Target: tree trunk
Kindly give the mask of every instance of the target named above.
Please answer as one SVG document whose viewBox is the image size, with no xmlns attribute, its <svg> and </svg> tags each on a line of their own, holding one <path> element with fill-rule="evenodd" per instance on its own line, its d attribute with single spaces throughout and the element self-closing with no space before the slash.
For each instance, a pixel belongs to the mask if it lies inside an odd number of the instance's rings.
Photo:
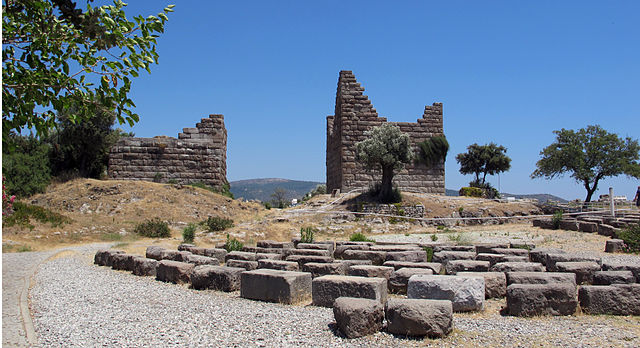
<svg viewBox="0 0 640 348">
<path fill-rule="evenodd" d="M 598 183 L 598 179 L 595 180 L 593 187 L 591 187 L 589 186 L 589 182 L 585 180 L 584 183 L 584 185 L 587 191 L 587 195 L 585 199 L 585 203 L 587 203 L 591 201 L 592 197 L 595 192 L 597 188 Z"/>
<path fill-rule="evenodd" d="M 392 184 L 392 180 L 394 175 L 393 170 L 393 166 L 389 167 L 383 167 L 382 174 L 382 184 L 378 199 L 383 202 L 388 202 L 392 200 L 393 190 Z"/>
</svg>

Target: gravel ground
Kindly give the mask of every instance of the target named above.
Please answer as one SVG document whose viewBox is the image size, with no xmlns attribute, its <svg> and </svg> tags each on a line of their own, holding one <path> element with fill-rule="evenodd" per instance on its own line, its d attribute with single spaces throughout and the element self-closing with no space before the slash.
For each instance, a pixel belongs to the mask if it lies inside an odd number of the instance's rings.
<svg viewBox="0 0 640 348">
<path fill-rule="evenodd" d="M 96 247 L 79 247 L 74 254 L 63 255 L 42 265 L 35 277 L 36 283 L 31 291 L 31 310 L 41 347 L 147 346 L 292 347 L 306 346 L 310 347 L 421 346 L 495 346 L 636 347 L 640 346 L 640 317 L 585 316 L 524 318 L 502 317 L 497 313 L 504 301 L 488 301 L 485 311 L 471 314 L 455 314 L 455 330 L 450 336 L 442 340 L 412 339 L 380 333 L 364 338 L 350 340 L 340 337 L 333 328 L 333 315 L 331 309 L 308 306 L 289 306 L 241 299 L 239 294 L 192 290 L 185 287 L 156 281 L 151 277 L 138 277 L 131 274 L 93 265 L 92 259 Z"/>
</svg>

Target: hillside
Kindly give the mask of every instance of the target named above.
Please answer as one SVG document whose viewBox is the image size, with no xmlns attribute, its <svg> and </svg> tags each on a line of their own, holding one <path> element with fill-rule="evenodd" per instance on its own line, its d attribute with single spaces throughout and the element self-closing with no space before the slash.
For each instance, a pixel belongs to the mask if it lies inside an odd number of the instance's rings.
<svg viewBox="0 0 640 348">
<path fill-rule="evenodd" d="M 263 179 L 255 179 L 235 181 L 230 182 L 230 190 L 236 198 L 243 198 L 246 200 L 259 200 L 264 202 L 272 200 L 271 196 L 277 188 L 283 188 L 286 192 L 286 198 L 289 200 L 295 198 L 299 199 L 322 183 L 320 182 L 302 181 L 274 178 L 265 178 Z"/>
<path fill-rule="evenodd" d="M 541 203 L 551 200 L 556 201 L 563 203 L 567 202 L 567 200 L 557 196 L 549 194 L 521 194 L 501 193 L 502 198 L 511 197 L 518 199 L 537 199 Z M 446 189 L 446 196 L 453 196 L 451 197 L 459 196 L 458 191 L 450 189 Z"/>
</svg>

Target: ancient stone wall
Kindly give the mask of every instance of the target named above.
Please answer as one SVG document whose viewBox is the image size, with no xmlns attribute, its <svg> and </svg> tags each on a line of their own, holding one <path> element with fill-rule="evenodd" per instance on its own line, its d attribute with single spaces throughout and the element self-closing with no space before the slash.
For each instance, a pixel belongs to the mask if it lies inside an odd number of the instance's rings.
<svg viewBox="0 0 640 348">
<path fill-rule="evenodd" d="M 227 184 L 226 173 L 226 155 L 227 133 L 225 128 L 223 115 L 210 115 L 209 118 L 204 118 L 193 128 L 184 128 L 177 138 L 162 136 L 151 138 L 122 138 L 111 149 L 109 159 L 108 173 L 110 178 L 116 179 L 156 181 L 162 182 L 175 181 L 183 184 L 201 182 L 218 189 Z"/>
<path fill-rule="evenodd" d="M 363 94 L 364 88 L 356 81 L 355 77 L 351 71 L 341 71 L 339 77 L 336 97 L 335 114 L 327 117 L 327 140 L 326 163 L 327 187 L 329 191 L 339 189 L 344 192 L 360 188 L 366 188 L 372 183 L 381 181 L 381 173 L 367 170 L 364 165 L 356 161 L 355 150 L 355 144 L 366 139 L 364 132 L 387 122 L 386 118 L 378 116 L 367 96 Z M 445 194 L 444 174 L 444 159 L 431 167 L 421 163 L 415 163 L 407 164 L 403 170 L 394 176 L 394 182 L 401 190 L 426 193 Z M 402 122 L 391 122 L 410 136 L 414 154 L 420 154 L 418 143 L 435 136 L 443 136 L 443 110 L 442 103 L 433 103 L 432 107 L 427 105 L 421 118 L 414 123 Z"/>
</svg>

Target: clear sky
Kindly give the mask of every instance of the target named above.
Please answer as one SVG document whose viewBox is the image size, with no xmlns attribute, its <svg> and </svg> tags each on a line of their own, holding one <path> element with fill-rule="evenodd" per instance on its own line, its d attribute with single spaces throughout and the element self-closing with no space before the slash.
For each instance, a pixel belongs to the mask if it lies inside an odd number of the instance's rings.
<svg viewBox="0 0 640 348">
<path fill-rule="evenodd" d="M 459 173 L 455 157 L 471 144 L 493 142 L 506 146 L 513 163 L 510 172 L 488 179 L 504 193 L 550 193 L 569 199 L 586 197 L 585 188 L 568 178 L 549 181 L 530 178 L 541 149 L 555 140 L 553 129 L 578 129 L 594 123 L 622 136 L 640 137 L 640 1 L 578 1 L 184 1 L 177 3 L 158 45 L 160 64 L 135 81 L 131 94 L 142 120 L 133 129 L 137 136 L 176 135 L 184 127 L 192 127 L 199 119 L 213 113 L 224 113 L 228 136 L 228 180 L 270 177 L 318 181 L 325 181 L 326 116 L 333 114 L 339 70 L 352 70 L 380 115 L 392 121 L 416 122 L 426 105 L 444 102 L 444 129 L 451 146 L 446 162 L 446 187 L 458 190 L 472 179 Z M 617 193 L 632 198 L 640 181 L 623 177 L 602 181 L 595 198 L 613 186 Z M 132 1 L 127 11 L 128 16 L 157 14 L 166 4 L 159 1 Z"/>
</svg>

